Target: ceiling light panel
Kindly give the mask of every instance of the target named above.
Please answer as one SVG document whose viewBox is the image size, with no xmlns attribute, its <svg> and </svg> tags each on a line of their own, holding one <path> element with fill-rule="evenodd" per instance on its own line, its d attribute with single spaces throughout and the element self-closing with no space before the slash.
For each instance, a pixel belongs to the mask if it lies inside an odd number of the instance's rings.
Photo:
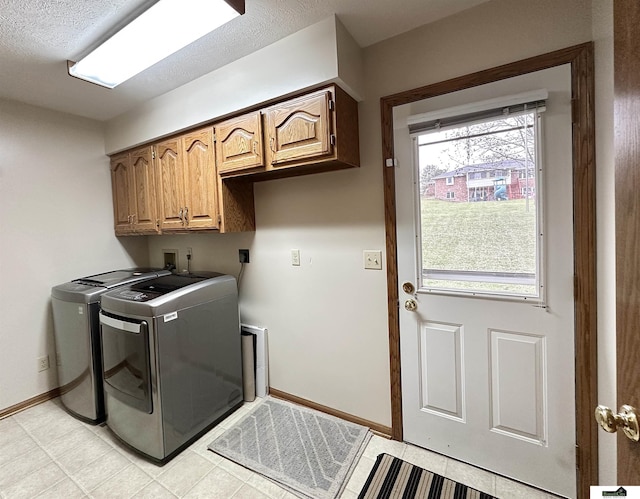
<svg viewBox="0 0 640 499">
<path fill-rule="evenodd" d="M 69 74 L 105 87 L 112 88 L 186 46 L 236 17 L 244 13 L 244 1 L 206 0 L 161 0 L 150 8 L 78 62 L 69 64 Z"/>
</svg>

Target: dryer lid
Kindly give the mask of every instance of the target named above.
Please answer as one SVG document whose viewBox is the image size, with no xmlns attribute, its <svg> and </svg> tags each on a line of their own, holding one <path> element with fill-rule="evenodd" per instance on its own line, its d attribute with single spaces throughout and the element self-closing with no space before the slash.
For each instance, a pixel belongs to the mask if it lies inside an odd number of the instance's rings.
<svg viewBox="0 0 640 499">
<path fill-rule="evenodd" d="M 146 293 L 150 293 L 155 297 L 160 296 L 207 279 L 218 277 L 224 274 L 212 272 L 199 272 L 195 273 L 173 274 L 160 277 L 151 280 L 138 283 L 129 288 L 133 291 Z"/>
</svg>

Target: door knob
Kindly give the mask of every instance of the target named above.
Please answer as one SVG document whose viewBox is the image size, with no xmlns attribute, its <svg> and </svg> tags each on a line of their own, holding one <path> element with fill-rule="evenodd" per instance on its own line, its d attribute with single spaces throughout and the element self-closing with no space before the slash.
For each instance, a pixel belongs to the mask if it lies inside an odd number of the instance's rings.
<svg viewBox="0 0 640 499">
<path fill-rule="evenodd" d="M 406 310 L 412 312 L 416 310 L 417 310 L 417 302 L 413 299 L 409 299 L 407 300 L 406 300 L 404 305 Z"/>
<path fill-rule="evenodd" d="M 628 438 L 636 442 L 640 440 L 640 427 L 638 421 L 637 411 L 634 407 L 627 405 L 623 405 L 618 414 L 614 414 L 610 408 L 600 404 L 595 410 L 595 418 L 599 425 L 606 431 L 610 433 L 615 433 L 620 427 Z"/>
</svg>

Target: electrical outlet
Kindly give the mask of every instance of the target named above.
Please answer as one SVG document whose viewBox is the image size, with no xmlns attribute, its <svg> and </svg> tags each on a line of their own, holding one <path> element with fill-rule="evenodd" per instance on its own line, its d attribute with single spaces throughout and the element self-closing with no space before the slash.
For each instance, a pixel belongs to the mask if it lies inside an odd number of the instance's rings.
<svg viewBox="0 0 640 499">
<path fill-rule="evenodd" d="M 239 262 L 242 263 L 248 263 L 250 262 L 249 253 L 249 249 L 239 249 Z"/>
<path fill-rule="evenodd" d="M 381 250 L 364 250 L 363 254 L 364 262 L 364 269 L 382 270 L 382 254 Z"/>
<path fill-rule="evenodd" d="M 292 249 L 291 252 L 291 265 L 294 266 L 300 266 L 300 250 L 298 249 Z"/>
<path fill-rule="evenodd" d="M 49 360 L 49 356 L 47 355 L 45 356 L 40 357 L 37 359 L 38 365 L 38 372 L 45 371 L 43 370 L 48 370 L 50 367 Z"/>
</svg>

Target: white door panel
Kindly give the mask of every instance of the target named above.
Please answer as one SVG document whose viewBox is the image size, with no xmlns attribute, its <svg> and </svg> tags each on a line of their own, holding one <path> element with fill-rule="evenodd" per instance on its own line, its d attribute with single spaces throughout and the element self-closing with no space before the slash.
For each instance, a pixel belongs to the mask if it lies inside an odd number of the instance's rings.
<svg viewBox="0 0 640 499">
<path fill-rule="evenodd" d="M 575 439 L 573 255 L 570 68 L 566 65 L 396 108 L 394 112 L 395 151 L 398 162 L 396 173 L 396 200 L 403 409 L 403 428 L 405 440 L 457 459 L 569 497 L 575 497 Z M 406 124 L 409 115 L 541 88 L 548 89 L 547 108 L 544 114 L 542 162 L 544 166 L 543 184 L 544 217 L 539 229 L 543 231 L 542 266 L 545 300 L 544 306 L 520 300 L 424 292 L 406 293 L 401 286 L 406 281 L 420 287 L 421 240 L 418 231 L 417 175 L 414 171 L 414 148 Z M 405 300 L 416 300 L 416 311 L 405 310 Z"/>
</svg>

